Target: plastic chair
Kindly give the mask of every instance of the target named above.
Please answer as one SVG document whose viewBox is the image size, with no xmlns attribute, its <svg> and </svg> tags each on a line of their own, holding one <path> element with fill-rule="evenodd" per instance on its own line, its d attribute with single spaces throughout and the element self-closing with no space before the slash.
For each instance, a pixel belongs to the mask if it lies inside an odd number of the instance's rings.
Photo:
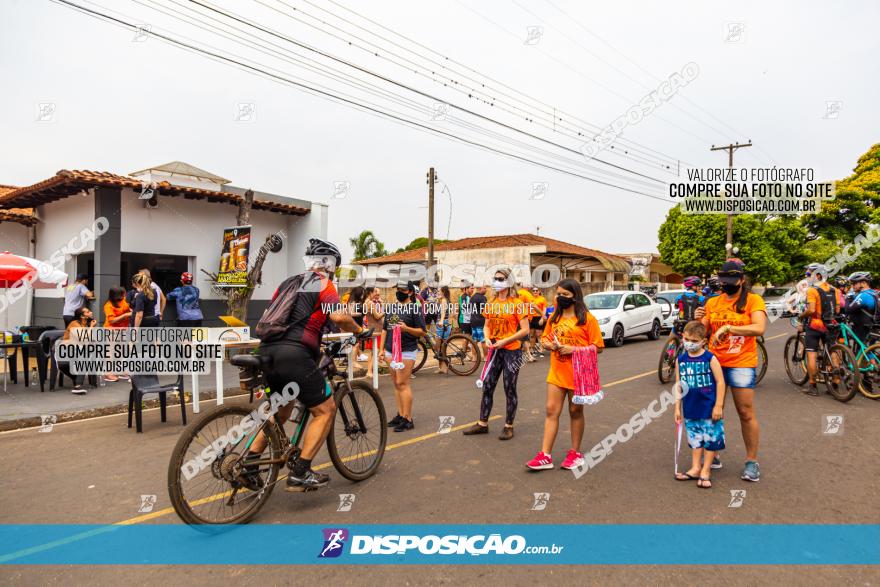
<svg viewBox="0 0 880 587">
<path fill-rule="evenodd" d="M 179 391 L 182 422 L 182 425 L 186 426 L 186 408 L 184 390 L 184 374 L 179 375 L 175 383 L 160 385 L 158 375 L 154 374 L 131 375 L 131 381 L 132 385 L 129 396 L 128 413 L 128 428 L 132 428 L 132 415 L 134 411 L 136 426 L 136 433 L 142 433 L 142 400 L 145 395 L 155 393 L 159 394 L 161 421 L 166 423 L 167 392 Z"/>
<path fill-rule="evenodd" d="M 57 374 L 59 370 L 53 352 L 56 341 L 62 337 L 65 331 L 58 329 L 42 331 L 37 340 L 39 344 L 37 359 L 38 374 L 41 392 L 45 392 L 45 383 L 50 372 L 49 365 L 52 365 L 51 371 L 52 375 L 50 382 L 50 391 L 54 391 Z"/>
</svg>

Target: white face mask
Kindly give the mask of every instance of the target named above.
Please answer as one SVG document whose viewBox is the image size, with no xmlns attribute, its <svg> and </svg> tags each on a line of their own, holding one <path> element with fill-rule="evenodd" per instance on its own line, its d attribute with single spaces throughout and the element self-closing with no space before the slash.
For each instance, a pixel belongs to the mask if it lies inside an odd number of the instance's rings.
<svg viewBox="0 0 880 587">
<path fill-rule="evenodd" d="M 492 287 L 494 291 L 499 292 L 504 290 L 508 288 L 508 284 L 501 282 L 493 282 L 493 283 Z"/>
<path fill-rule="evenodd" d="M 686 351 L 691 352 L 695 352 L 699 351 L 702 346 L 702 342 L 683 341 L 683 345 Z"/>
</svg>

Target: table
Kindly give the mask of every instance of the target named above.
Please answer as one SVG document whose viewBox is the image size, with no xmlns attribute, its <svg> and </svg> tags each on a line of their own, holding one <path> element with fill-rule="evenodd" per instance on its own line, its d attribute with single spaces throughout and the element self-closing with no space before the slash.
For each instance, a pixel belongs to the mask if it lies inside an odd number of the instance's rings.
<svg viewBox="0 0 880 587">
<path fill-rule="evenodd" d="M 261 341 L 257 339 L 250 339 L 245 341 L 219 341 L 223 348 L 222 358 L 214 360 L 216 395 L 216 405 L 222 405 L 224 401 L 223 366 L 228 350 L 240 350 L 244 351 L 257 348 Z M 379 390 L 379 377 L 378 360 L 379 352 L 383 349 L 379 349 L 380 334 L 373 334 L 373 345 L 376 350 L 373 354 L 373 389 Z M 199 374 L 191 374 L 192 383 L 193 413 L 199 413 L 200 407 L 198 380 Z M 332 333 L 323 335 L 325 340 L 330 339 L 346 338 L 352 335 L 346 333 Z M 348 380 L 353 380 L 353 362 L 349 355 L 347 375 Z M 353 351 L 350 346 L 349 354 Z"/>
<path fill-rule="evenodd" d="M 39 358 L 39 347 L 40 343 L 36 341 L 19 341 L 14 340 L 21 337 L 16 335 L 11 343 L 0 342 L 0 348 L 5 349 L 12 349 L 12 353 L 7 356 L 7 371 L 13 384 L 17 383 L 17 350 L 21 350 L 23 365 L 24 381 L 25 387 L 29 387 L 30 381 L 29 361 L 31 349 L 35 351 L 35 355 Z"/>
</svg>

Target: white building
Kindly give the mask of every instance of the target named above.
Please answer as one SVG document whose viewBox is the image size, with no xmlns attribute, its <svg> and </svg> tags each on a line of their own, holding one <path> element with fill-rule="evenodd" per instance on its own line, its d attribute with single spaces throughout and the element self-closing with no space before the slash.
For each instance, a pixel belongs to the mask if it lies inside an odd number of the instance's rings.
<svg viewBox="0 0 880 587">
<path fill-rule="evenodd" d="M 63 269 L 73 282 L 77 273 L 87 273 L 98 300 L 91 308 L 101 309 L 111 286 L 129 287 L 132 275 L 142 267 L 149 268 L 154 280 L 166 291 L 178 285 L 181 272 L 189 271 L 200 289 L 206 325 L 220 325 L 217 316 L 227 313 L 224 300 L 212 290 L 212 280 L 200 270 L 217 273 L 224 229 L 236 225 L 238 207 L 246 190 L 229 185 L 228 180 L 179 161 L 122 176 L 106 172 L 61 170 L 53 176 L 27 187 L 0 186 L 0 249 L 46 261 L 70 249 L 78 253 L 66 259 Z M 249 310 L 249 321 L 258 318 L 278 284 L 292 273 L 302 271 L 302 256 L 308 237 L 327 238 L 327 204 L 255 191 L 251 215 L 251 263 L 268 235 L 282 231 L 286 234 L 281 251 L 268 256 L 263 267 L 262 285 L 255 290 Z M 9 325 L 60 325 L 64 293 L 57 290 L 37 290 L 32 303 L 22 299 L 10 308 Z M 81 231 L 92 228 L 97 218 L 108 218 L 110 229 L 96 240 L 81 239 Z M 152 199 L 141 199 L 145 187 L 154 191 Z M 176 316 L 173 304 L 169 304 L 168 320 Z"/>
</svg>

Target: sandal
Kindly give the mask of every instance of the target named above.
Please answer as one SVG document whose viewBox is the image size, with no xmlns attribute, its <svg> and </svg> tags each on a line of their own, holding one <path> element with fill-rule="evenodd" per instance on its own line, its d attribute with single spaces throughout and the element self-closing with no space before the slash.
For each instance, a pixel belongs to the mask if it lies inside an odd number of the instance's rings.
<svg viewBox="0 0 880 587">
<path fill-rule="evenodd" d="M 690 481 L 697 480 L 700 478 L 697 476 L 693 476 L 687 472 L 682 473 L 675 473 L 675 480 L 680 481 Z"/>
<path fill-rule="evenodd" d="M 710 478 L 699 477 L 697 481 L 697 485 L 699 488 L 708 489 L 712 488 L 712 483 Z"/>
</svg>

